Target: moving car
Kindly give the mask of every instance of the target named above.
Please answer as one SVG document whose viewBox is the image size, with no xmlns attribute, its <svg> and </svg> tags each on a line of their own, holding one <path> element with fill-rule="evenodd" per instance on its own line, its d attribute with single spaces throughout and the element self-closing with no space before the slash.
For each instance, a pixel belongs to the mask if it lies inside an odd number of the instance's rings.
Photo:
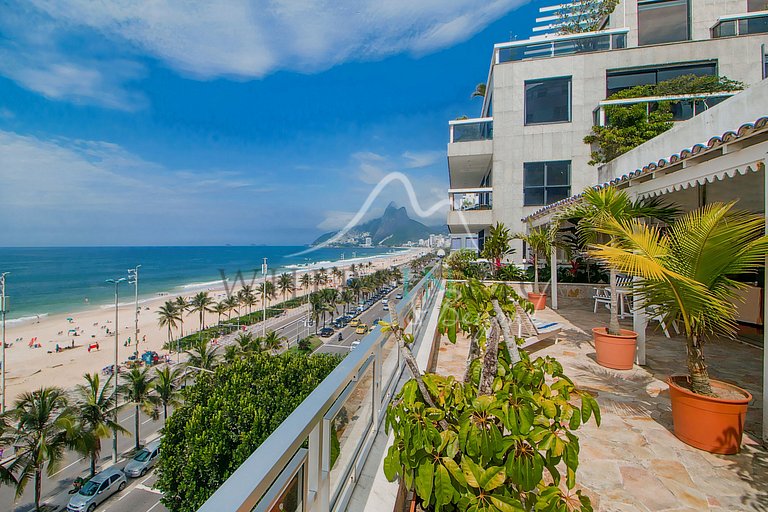
<svg viewBox="0 0 768 512">
<path fill-rule="evenodd" d="M 356 327 L 360 325 L 360 320 L 358 319 L 354 319 L 349 322 L 349 326 L 354 327 Z"/>
<path fill-rule="evenodd" d="M 398 293 L 395 297 L 397 299 L 402 299 L 403 297 L 402 293 Z"/>
<path fill-rule="evenodd" d="M 320 329 L 319 333 L 321 337 L 329 337 L 333 335 L 334 331 L 334 329 L 329 327 L 325 327 L 321 329 Z"/>
<path fill-rule="evenodd" d="M 112 467 L 98 473 L 84 484 L 77 493 L 71 497 L 66 509 L 70 512 L 93 512 L 98 505 L 115 493 L 123 490 L 126 486 L 127 482 L 125 474 L 118 468 Z"/>
<path fill-rule="evenodd" d="M 385 298 L 382 300 L 382 304 L 386 306 L 387 304 L 388 306 L 388 302 L 389 302 L 387 298 Z"/>
<path fill-rule="evenodd" d="M 385 304 L 383 307 L 383 311 L 389 311 L 389 306 Z"/>
<path fill-rule="evenodd" d="M 356 348 L 360 345 L 360 341 L 353 341 L 350 346 L 350 351 L 354 350 Z"/>
<path fill-rule="evenodd" d="M 160 441 L 159 439 L 148 444 L 134 456 L 132 460 L 128 462 L 124 469 L 125 474 L 130 477 L 142 477 L 154 466 L 159 458 L 160 450 Z"/>
<path fill-rule="evenodd" d="M 357 334 L 364 334 L 367 332 L 368 328 L 366 324 L 359 324 L 356 329 L 355 332 Z"/>
</svg>

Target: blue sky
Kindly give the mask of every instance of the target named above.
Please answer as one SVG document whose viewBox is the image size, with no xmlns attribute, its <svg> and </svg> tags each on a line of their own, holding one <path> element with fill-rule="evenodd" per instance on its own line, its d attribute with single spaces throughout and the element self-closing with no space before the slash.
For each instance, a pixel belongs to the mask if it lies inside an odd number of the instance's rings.
<svg viewBox="0 0 768 512">
<path fill-rule="evenodd" d="M 304 244 L 322 232 L 342 227 L 355 214 L 377 182 L 389 172 L 401 171 L 411 179 L 424 209 L 447 197 L 446 147 L 448 118 L 479 113 L 480 100 L 468 98 L 476 84 L 486 79 L 493 43 L 529 36 L 539 2 L 522 0 L 417 0 L 380 0 L 166 1 L 92 2 L 88 0 L 12 0 L 0 4 L 0 245 L 141 245 Z M 369 215 L 377 215 L 390 200 L 407 204 L 403 187 L 393 183 L 380 195 Z M 422 222 L 433 225 L 445 222 L 444 210 Z"/>
</svg>

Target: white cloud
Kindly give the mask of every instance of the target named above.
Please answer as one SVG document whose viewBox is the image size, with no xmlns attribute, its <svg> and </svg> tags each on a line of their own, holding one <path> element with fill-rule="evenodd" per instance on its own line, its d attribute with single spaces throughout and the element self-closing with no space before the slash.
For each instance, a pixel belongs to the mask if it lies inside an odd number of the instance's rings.
<svg viewBox="0 0 768 512">
<path fill-rule="evenodd" d="M 22 84 L 51 98 L 73 100 L 92 97 L 97 104 L 117 108 L 136 105 L 137 98 L 130 98 L 123 84 L 140 76 L 142 70 L 133 68 L 120 61 L 103 62 L 92 48 L 78 48 L 78 60 L 62 49 L 60 42 L 72 34 L 96 37 L 100 42 L 154 58 L 189 76 L 206 79 L 224 76 L 239 79 L 257 78 L 278 70 L 287 70 L 309 73 L 321 71 L 343 62 L 374 60 L 401 53 L 418 55 L 445 48 L 467 39 L 506 13 L 529 0 L 418 0 L 228 0 L 224 1 L 194 0 L 95 2 L 88 0 L 30 0 L 40 11 L 36 14 L 24 5 L 16 8 L 0 25 L 11 26 L 19 43 L 5 45 L 3 60 L 7 61 L 0 71 Z"/>
<path fill-rule="evenodd" d="M 406 159 L 405 166 L 409 168 L 422 168 L 430 166 L 445 158 L 445 152 L 439 151 L 407 151 L 402 154 L 402 158 Z"/>
<path fill-rule="evenodd" d="M 324 212 L 325 218 L 316 227 L 320 229 L 329 231 L 334 230 L 338 230 L 345 226 L 354 216 L 354 212 L 337 211 L 333 210 Z"/>
</svg>

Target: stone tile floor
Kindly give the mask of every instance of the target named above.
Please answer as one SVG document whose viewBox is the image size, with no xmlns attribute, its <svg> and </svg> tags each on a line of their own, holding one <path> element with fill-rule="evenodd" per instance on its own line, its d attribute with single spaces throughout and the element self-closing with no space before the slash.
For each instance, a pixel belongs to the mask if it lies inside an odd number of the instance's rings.
<svg viewBox="0 0 768 512">
<path fill-rule="evenodd" d="M 604 368 L 596 364 L 591 335 L 591 327 L 608 325 L 608 310 L 592 313 L 592 304 L 585 301 L 567 301 L 558 311 L 547 310 L 536 313 L 539 319 L 559 321 L 564 327 L 556 344 L 545 342 L 531 349 L 532 354 L 555 356 L 564 365 L 567 374 L 581 387 L 595 393 L 602 411 L 602 424 L 598 429 L 592 422 L 578 431 L 581 444 L 581 463 L 577 474 L 579 484 L 590 496 L 597 511 L 611 512 L 616 511 L 768 511 L 768 452 L 759 444 L 762 412 L 762 350 L 736 342 L 722 341 L 709 344 L 705 350 L 713 377 L 734 383 L 750 391 L 754 397 L 747 419 L 747 431 L 740 454 L 731 456 L 713 455 L 685 445 L 672 434 L 672 421 L 666 376 L 685 372 L 685 350 L 683 337 L 666 338 L 653 324 L 649 326 L 647 346 L 647 365 L 627 371 L 617 371 Z M 462 376 L 467 344 L 453 348 L 444 342 L 440 348 L 437 371 Z M 625 327 L 632 328 L 629 319 Z"/>
</svg>

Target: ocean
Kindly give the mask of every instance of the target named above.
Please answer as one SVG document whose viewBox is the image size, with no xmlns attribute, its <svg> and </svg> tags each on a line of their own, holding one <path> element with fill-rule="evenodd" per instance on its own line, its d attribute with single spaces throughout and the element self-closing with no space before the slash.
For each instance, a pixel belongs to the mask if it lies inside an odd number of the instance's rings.
<svg viewBox="0 0 768 512">
<path fill-rule="evenodd" d="M 7 319 L 12 321 L 58 313 L 66 313 L 114 304 L 114 286 L 105 280 L 127 277 L 127 269 L 140 265 L 139 274 L 139 296 L 145 300 L 163 292 L 176 293 L 186 290 L 193 291 L 222 283 L 222 270 L 231 282 L 237 272 L 241 271 L 246 282 L 250 282 L 255 268 L 261 278 L 261 266 L 264 256 L 268 259 L 269 273 L 324 267 L 328 269 L 336 263 L 398 252 L 388 248 L 320 248 L 308 254 L 292 256 L 308 248 L 304 246 L 225 246 L 221 247 L 67 247 L 45 248 L 0 248 L 0 272 L 11 272 L 6 278 L 6 291 L 8 307 Z M 134 294 L 134 286 L 123 282 L 120 286 L 120 303 L 129 302 Z"/>
</svg>

